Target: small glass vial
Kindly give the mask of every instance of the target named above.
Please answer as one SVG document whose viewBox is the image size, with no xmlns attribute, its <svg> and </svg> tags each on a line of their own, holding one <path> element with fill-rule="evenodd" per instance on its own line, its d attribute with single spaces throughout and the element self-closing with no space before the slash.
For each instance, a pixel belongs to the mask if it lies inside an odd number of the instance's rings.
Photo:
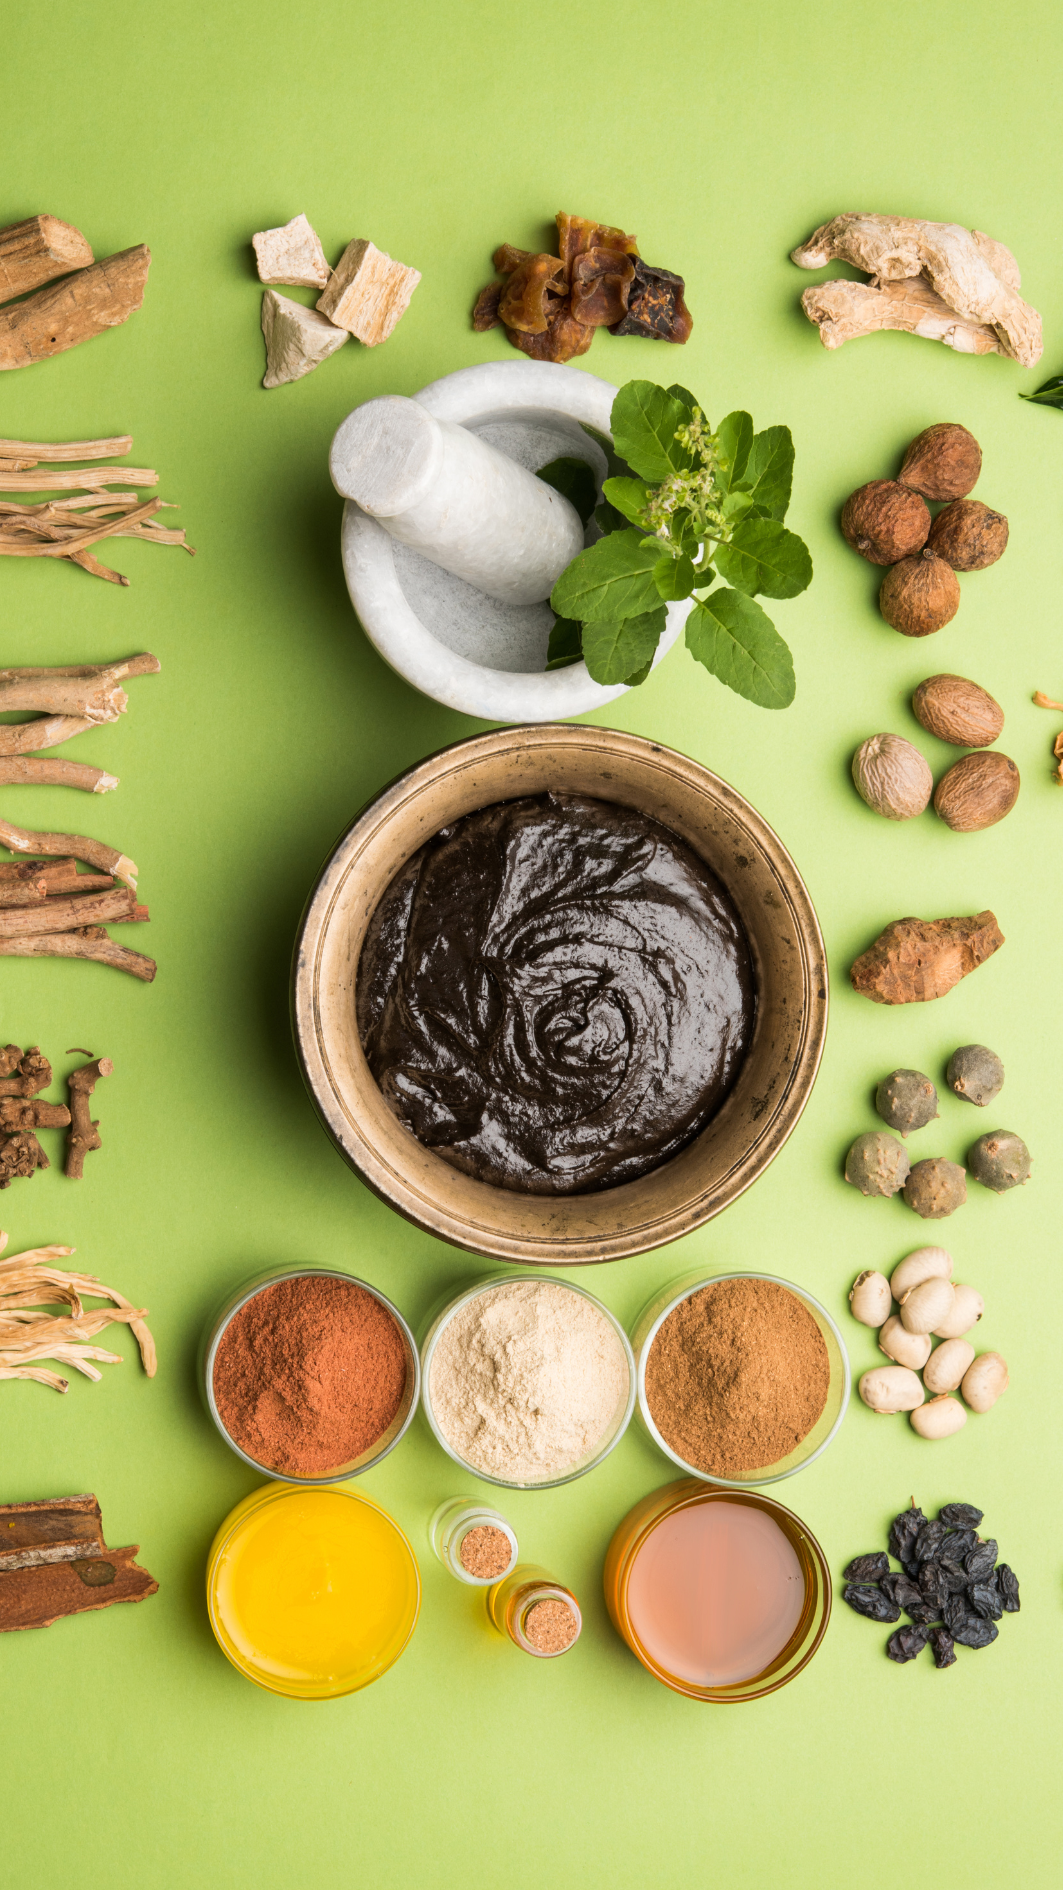
<svg viewBox="0 0 1063 1890">
<path fill-rule="evenodd" d="M 524 1652 L 540 1658 L 551 1658 L 567 1652 L 575 1643 L 581 1631 L 582 1619 L 578 1602 L 570 1590 L 558 1583 L 542 1568 L 529 1564 L 519 1564 L 492 1588 L 487 1597 L 487 1611 L 492 1624 Z"/>
<path fill-rule="evenodd" d="M 487 1587 L 508 1575 L 516 1563 L 518 1552 L 517 1538 L 510 1525 L 494 1510 L 465 1498 L 455 1498 L 444 1503 L 436 1510 L 429 1524 L 429 1540 L 434 1551 L 450 1573 L 466 1584 Z"/>
</svg>

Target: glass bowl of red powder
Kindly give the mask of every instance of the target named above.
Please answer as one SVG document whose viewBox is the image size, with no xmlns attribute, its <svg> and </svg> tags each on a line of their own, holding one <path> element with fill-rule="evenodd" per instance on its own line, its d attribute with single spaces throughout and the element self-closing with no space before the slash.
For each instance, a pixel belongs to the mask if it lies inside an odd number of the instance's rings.
<svg viewBox="0 0 1063 1890">
<path fill-rule="evenodd" d="M 671 1283 L 653 1296 L 637 1319 L 630 1335 L 636 1360 L 637 1409 L 641 1423 L 664 1454 L 683 1471 L 712 1484 L 749 1488 L 782 1480 L 803 1468 L 825 1450 L 842 1424 L 851 1389 L 849 1360 L 840 1332 L 825 1308 L 803 1289 L 777 1276 L 756 1272 L 725 1272 Z"/>
<path fill-rule="evenodd" d="M 327 1483 L 355 1476 L 373 1467 L 396 1446 L 411 1424 L 420 1397 L 420 1362 L 413 1334 L 398 1309 L 379 1290 L 343 1269 L 318 1266 L 273 1269 L 246 1281 L 227 1297 L 206 1328 L 200 1348 L 199 1381 L 209 1414 L 223 1439 L 249 1466 L 290 1483 Z"/>
</svg>

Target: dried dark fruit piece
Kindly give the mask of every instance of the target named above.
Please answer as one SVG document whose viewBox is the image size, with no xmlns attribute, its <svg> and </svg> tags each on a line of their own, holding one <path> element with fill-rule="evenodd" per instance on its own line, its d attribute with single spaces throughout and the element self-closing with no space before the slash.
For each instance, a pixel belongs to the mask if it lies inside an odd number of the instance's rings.
<svg viewBox="0 0 1063 1890">
<path fill-rule="evenodd" d="M 913 1623 L 920 1626 L 927 1626 L 940 1620 L 942 1611 L 939 1605 L 932 1601 L 924 1601 L 904 1609 Z"/>
<path fill-rule="evenodd" d="M 937 1627 L 931 1630 L 929 1638 L 936 1667 L 941 1670 L 956 1662 L 953 1638 L 945 1627 Z"/>
<path fill-rule="evenodd" d="M 951 502 L 938 514 L 929 531 L 929 547 L 955 570 L 970 571 L 988 568 L 1001 557 L 1008 543 L 1009 528 L 1007 517 L 978 501 L 964 499 Z"/>
<path fill-rule="evenodd" d="M 928 1158 L 916 1163 L 911 1169 L 902 1191 L 905 1203 L 922 1218 L 938 1219 L 948 1217 L 966 1202 L 966 1175 L 962 1166 L 943 1158 Z"/>
<path fill-rule="evenodd" d="M 545 333 L 529 333 L 507 328 L 507 334 L 510 341 L 532 359 L 562 364 L 586 352 L 594 341 L 595 329 L 573 319 L 568 299 L 556 305 L 556 312 L 550 317 Z"/>
<path fill-rule="evenodd" d="M 605 247 L 638 258 L 637 239 L 614 226 L 606 226 L 594 220 L 559 212 L 556 216 L 559 255 L 564 265 L 566 273 L 570 273 L 577 257 L 595 248 Z"/>
<path fill-rule="evenodd" d="M 845 1579 L 856 1582 L 876 1582 L 881 1577 L 891 1574 L 888 1556 L 883 1552 L 875 1552 L 856 1557 L 847 1566 L 843 1572 Z"/>
<path fill-rule="evenodd" d="M 996 1621 L 1001 1618 L 1003 1611 L 1003 1604 L 1001 1596 L 995 1583 L 973 1584 L 968 1589 L 968 1599 L 970 1607 L 977 1615 L 985 1619 Z"/>
<path fill-rule="evenodd" d="M 631 257 L 621 251 L 596 247 L 578 255 L 574 260 L 571 273 L 572 295 L 571 306 L 574 317 L 588 326 L 615 326 L 627 312 L 631 284 L 635 273 L 635 266 Z"/>
<path fill-rule="evenodd" d="M 563 265 L 558 258 L 544 253 L 531 256 L 521 263 L 510 275 L 498 305 L 499 319 L 508 329 L 530 334 L 544 334 L 558 301 L 567 297 L 568 289 Z"/>
<path fill-rule="evenodd" d="M 944 1558 L 936 1565 L 943 1571 L 944 1585 L 948 1595 L 952 1596 L 964 1593 L 968 1585 L 968 1578 L 964 1569 L 950 1560 Z"/>
<path fill-rule="evenodd" d="M 1000 1564 L 996 1572 L 1004 1612 L 1020 1612 L 1019 1582 L 1012 1569 L 1008 1565 Z"/>
<path fill-rule="evenodd" d="M 920 1563 L 929 1559 L 937 1553 L 946 1535 L 946 1527 L 939 1519 L 925 1523 L 919 1532 L 914 1544 L 914 1558 Z"/>
<path fill-rule="evenodd" d="M 999 1094 L 1004 1082 L 1004 1067 L 998 1056 L 984 1045 L 965 1045 L 954 1051 L 947 1067 L 946 1080 L 956 1095 L 980 1107 L 987 1106 Z M 963 1505 L 952 1505 L 958 1509 L 971 1507 Z"/>
<path fill-rule="evenodd" d="M 989 1538 L 966 1556 L 964 1566 L 969 1583 L 981 1582 L 989 1578 L 996 1565 L 998 1557 L 998 1543 L 994 1540 Z"/>
<path fill-rule="evenodd" d="M 945 1539 L 941 1551 L 941 1555 L 954 1562 L 962 1563 L 967 1554 L 975 1548 L 979 1541 L 975 1528 L 970 1528 L 953 1530 Z"/>
<path fill-rule="evenodd" d="M 841 530 L 848 544 L 869 562 L 879 565 L 890 565 L 921 550 L 927 539 L 931 524 L 929 511 L 922 497 L 896 481 L 874 480 L 856 490 L 845 503 L 841 516 Z"/>
<path fill-rule="evenodd" d="M 870 1619 L 882 1622 L 896 1622 L 900 1617 L 900 1608 L 876 1587 L 849 1583 L 843 1588 L 842 1598 L 856 1612 Z"/>
<path fill-rule="evenodd" d="M 960 1530 L 974 1529 L 984 1519 L 984 1513 L 970 1504 L 960 1503 L 950 1503 L 941 1508 L 938 1519 L 953 1529 Z"/>
<path fill-rule="evenodd" d="M 532 259 L 534 253 L 503 242 L 495 251 L 492 258 L 492 265 L 499 274 L 508 274 L 513 272 L 523 263 Z"/>
<path fill-rule="evenodd" d="M 905 1573 L 891 1573 L 881 1578 L 879 1585 L 882 1592 L 907 1612 L 911 1607 L 924 1605 L 921 1589 Z M 966 1587 L 966 1576 L 963 1580 Z"/>
<path fill-rule="evenodd" d="M 955 1638 L 958 1631 L 963 1628 L 969 1618 L 969 1614 L 965 1594 L 958 1594 L 951 1597 L 945 1604 L 942 1610 L 942 1619 L 946 1628 Z"/>
<path fill-rule="evenodd" d="M 976 1616 L 969 1616 L 960 1628 L 952 1630 L 954 1640 L 965 1647 L 979 1649 L 990 1645 L 998 1636 L 999 1629 L 989 1621 Z"/>
<path fill-rule="evenodd" d="M 933 1603 L 937 1609 L 949 1598 L 950 1588 L 947 1575 L 942 1564 L 933 1560 L 922 1562 L 917 1583 L 925 1603 Z"/>
<path fill-rule="evenodd" d="M 887 1658 L 899 1664 L 903 1664 L 917 1657 L 923 1650 L 927 1643 L 928 1635 L 925 1626 L 898 1629 L 887 1641 Z"/>
<path fill-rule="evenodd" d="M 486 332 L 500 324 L 499 305 L 505 285 L 502 281 L 496 281 L 485 286 L 479 293 L 472 314 L 472 325 L 476 332 Z"/>
<path fill-rule="evenodd" d="M 922 1511 L 913 1504 L 911 1508 L 902 1511 L 892 1520 L 888 1540 L 888 1547 L 891 1554 L 903 1562 L 907 1561 L 916 1539 L 927 1519 Z"/>
<path fill-rule="evenodd" d="M 610 329 L 615 336 L 635 335 L 684 344 L 692 331 L 692 319 L 684 300 L 685 281 L 682 277 L 663 269 L 650 267 L 638 259 L 634 266 L 634 278 L 631 284 L 627 311 L 622 320 Z"/>
<path fill-rule="evenodd" d="M 998 1193 L 1002 1193 L 1016 1186 L 1025 1184 L 1031 1176 L 1032 1163 L 1028 1148 L 1019 1136 L 1007 1130 L 1000 1130 L 981 1136 L 968 1152 L 967 1163 L 971 1172 L 980 1183 Z"/>
</svg>

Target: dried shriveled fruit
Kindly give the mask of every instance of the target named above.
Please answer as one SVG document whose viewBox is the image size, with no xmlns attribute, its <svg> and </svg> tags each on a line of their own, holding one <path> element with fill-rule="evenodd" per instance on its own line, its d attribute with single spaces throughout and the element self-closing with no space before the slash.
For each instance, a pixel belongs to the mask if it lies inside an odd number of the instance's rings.
<svg viewBox="0 0 1063 1890">
<path fill-rule="evenodd" d="M 998 1555 L 998 1544 L 995 1539 L 989 1538 L 978 1543 L 965 1559 L 964 1564 L 969 1583 L 978 1583 L 987 1580 L 996 1566 Z"/>
<path fill-rule="evenodd" d="M 966 1424 L 966 1412 L 960 1401 L 945 1394 L 933 1398 L 910 1414 L 910 1424 L 917 1434 L 928 1440 L 938 1440 L 953 1435 Z"/>
<path fill-rule="evenodd" d="M 960 587 L 955 573 L 947 563 L 927 547 L 919 555 L 902 560 L 888 571 L 880 589 L 879 602 L 881 614 L 892 628 L 909 637 L 923 637 L 937 632 L 955 616 L 960 604 Z"/>
<path fill-rule="evenodd" d="M 891 1522 L 888 1539 L 889 1552 L 900 1561 L 906 1562 L 911 1558 L 912 1550 L 927 1519 L 922 1510 L 913 1504 L 900 1512 Z"/>
<path fill-rule="evenodd" d="M 939 1115 L 936 1087 L 923 1072 L 907 1069 L 896 1069 L 878 1085 L 875 1098 L 876 1111 L 890 1127 L 905 1137 L 910 1133 L 924 1127 Z"/>
<path fill-rule="evenodd" d="M 1010 1131 L 998 1130 L 981 1136 L 968 1152 L 967 1159 L 968 1169 L 980 1183 L 995 1192 L 1002 1193 L 1027 1182 L 1032 1172 L 1032 1162 L 1028 1148 L 1019 1136 Z"/>
<path fill-rule="evenodd" d="M 866 1196 L 876 1195 L 891 1197 L 903 1187 L 910 1171 L 909 1158 L 902 1145 L 894 1137 L 882 1132 L 867 1132 L 856 1139 L 848 1151 L 845 1166 L 845 1179 Z"/>
<path fill-rule="evenodd" d="M 996 1621 L 1001 1618 L 1003 1611 L 1003 1604 L 997 1583 L 993 1582 L 971 1584 L 967 1591 L 969 1604 L 972 1610 L 983 1619 Z"/>
<path fill-rule="evenodd" d="M 1008 542 L 1009 529 L 1007 517 L 978 501 L 962 498 L 946 506 L 933 522 L 926 542 L 934 553 L 945 560 L 954 571 L 970 571 L 988 568 L 1002 556 Z"/>
<path fill-rule="evenodd" d="M 906 1368 L 894 1365 L 874 1368 L 864 1373 L 860 1379 L 858 1389 L 862 1401 L 878 1414 L 891 1415 L 914 1409 L 925 1400 L 923 1388 L 915 1372 Z"/>
<path fill-rule="evenodd" d="M 875 1002 L 893 1005 L 939 998 L 998 950 L 1005 941 L 993 913 L 987 910 L 969 917 L 950 917 L 931 922 L 909 917 L 888 924 L 870 947 L 854 962 L 849 976 L 853 988 Z"/>
<path fill-rule="evenodd" d="M 956 1657 L 953 1638 L 944 1626 L 938 1626 L 931 1630 L 929 1637 L 936 1668 L 943 1669 L 955 1663 Z"/>
<path fill-rule="evenodd" d="M 903 1191 L 905 1201 L 920 1217 L 933 1219 L 944 1218 L 950 1215 L 966 1202 L 966 1177 L 964 1167 L 941 1158 L 932 1158 L 916 1163 L 910 1172 Z"/>
<path fill-rule="evenodd" d="M 986 690 L 965 678 L 947 672 L 926 678 L 918 687 L 912 698 L 912 708 L 916 719 L 930 733 L 942 741 L 967 748 L 985 748 L 1000 737 L 1004 724 L 1004 712 L 996 701 Z"/>
<path fill-rule="evenodd" d="M 933 788 L 933 779 L 929 765 L 919 751 L 905 739 L 890 733 L 881 733 L 864 740 L 854 755 L 851 769 L 854 783 L 863 800 L 876 812 L 889 819 L 906 820 L 925 811 Z"/>
<path fill-rule="evenodd" d="M 931 529 L 930 513 L 922 497 L 897 481 L 875 480 L 859 488 L 847 500 L 841 514 L 841 529 L 849 545 L 872 564 L 891 565 L 922 550 Z"/>
<path fill-rule="evenodd" d="M 953 831 L 978 831 L 997 823 L 1011 811 L 1018 797 L 1020 786 L 1019 770 L 1014 762 L 1000 751 L 991 750 L 967 755 L 953 764 L 939 782 L 934 795 L 935 811 Z"/>
<path fill-rule="evenodd" d="M 900 1617 L 900 1608 L 876 1587 L 850 1583 L 842 1591 L 842 1599 L 858 1613 L 870 1619 L 885 1623 L 896 1622 Z"/>
<path fill-rule="evenodd" d="M 981 450 L 975 438 L 966 428 L 954 423 L 939 423 L 926 429 L 913 440 L 906 450 L 898 480 L 934 503 L 966 498 L 979 478 L 982 462 Z"/>
<path fill-rule="evenodd" d="M 998 1636 L 999 1629 L 990 1622 L 972 1614 L 967 1616 L 963 1623 L 953 1630 L 953 1639 L 959 1644 L 972 1649 L 981 1649 L 991 1644 Z"/>
<path fill-rule="evenodd" d="M 889 1558 L 885 1552 L 878 1551 L 853 1558 L 842 1573 L 847 1581 L 860 1583 L 871 1583 L 878 1582 L 882 1576 L 890 1574 Z"/>
<path fill-rule="evenodd" d="M 990 1352 L 978 1356 L 965 1372 L 960 1387 L 962 1395 L 970 1408 L 980 1414 L 988 1411 L 1009 1386 L 1009 1375 L 1006 1362 L 999 1353 Z"/>
<path fill-rule="evenodd" d="M 685 282 L 681 276 L 662 268 L 652 267 L 636 258 L 626 313 L 609 331 L 618 336 L 633 335 L 681 344 L 687 341 L 692 331 L 692 318 L 684 300 Z"/>
<path fill-rule="evenodd" d="M 1003 1603 L 1004 1612 L 1020 1612 L 1019 1582 L 1012 1569 L 1008 1565 L 1000 1564 L 997 1570 L 998 1583 Z"/>
<path fill-rule="evenodd" d="M 973 1044 L 959 1047 L 953 1054 L 947 1066 L 946 1079 L 950 1087 L 957 1096 L 983 1108 L 994 1100 L 1003 1087 L 1005 1072 L 1001 1059 L 986 1046 Z"/>
<path fill-rule="evenodd" d="M 950 1278 L 954 1262 L 952 1256 L 940 1247 L 926 1246 L 915 1250 L 900 1262 L 890 1278 L 891 1296 L 899 1302 L 910 1289 L 931 1278 Z"/>
<path fill-rule="evenodd" d="M 877 1330 L 888 1321 L 892 1300 L 889 1284 L 882 1274 L 873 1270 L 865 1270 L 857 1278 L 849 1294 L 849 1302 L 852 1314 L 859 1322 Z"/>
<path fill-rule="evenodd" d="M 923 1596 L 917 1584 L 906 1573 L 891 1573 L 878 1579 L 880 1588 L 906 1612 L 910 1612 L 913 1607 L 921 1607 L 923 1603 Z"/>
<path fill-rule="evenodd" d="M 976 1528 L 983 1519 L 984 1513 L 971 1504 L 957 1502 L 944 1505 L 939 1513 L 939 1517 L 950 1529 L 961 1530 Z"/>
<path fill-rule="evenodd" d="M 925 1628 L 920 1626 L 898 1629 L 889 1639 L 887 1645 L 887 1657 L 898 1664 L 903 1664 L 917 1657 L 923 1650 L 927 1643 L 928 1636 Z"/>
</svg>

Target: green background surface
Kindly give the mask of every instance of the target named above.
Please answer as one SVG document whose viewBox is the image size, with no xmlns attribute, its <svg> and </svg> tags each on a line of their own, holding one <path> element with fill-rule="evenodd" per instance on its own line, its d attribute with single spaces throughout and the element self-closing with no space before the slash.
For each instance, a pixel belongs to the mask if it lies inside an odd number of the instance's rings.
<svg viewBox="0 0 1063 1890">
<path fill-rule="evenodd" d="M 1059 860 L 1063 795 L 1050 776 L 1055 720 L 1030 705 L 1032 689 L 1063 693 L 1059 624 L 1063 419 L 1015 398 L 1063 365 L 1058 10 L 1047 5 L 633 2 L 538 7 L 191 3 L 163 12 L 63 0 L 6 16 L 0 224 L 46 210 L 83 227 L 99 256 L 145 240 L 154 254 L 144 309 L 122 329 L 0 382 L 0 435 L 65 439 L 132 431 L 135 464 L 156 466 L 199 555 L 119 543 L 125 591 L 48 561 L 0 567 L 3 664 L 94 662 L 151 648 L 163 673 L 131 683 L 129 716 L 64 750 L 121 775 L 116 795 L 3 789 L 7 819 L 96 833 L 137 858 L 152 925 L 119 934 L 160 961 L 151 989 L 90 964 L 2 960 L 2 1038 L 41 1043 L 64 1073 L 70 1043 L 113 1056 L 116 1073 L 96 1095 L 105 1143 L 77 1187 L 55 1165 L 0 1200 L 12 1250 L 54 1240 L 150 1310 L 162 1365 L 150 1384 L 134 1358 L 60 1397 L 34 1384 L 0 1384 L 0 1501 L 96 1490 L 110 1543 L 140 1542 L 158 1597 L 1 1641 L 4 1872 L 45 1889 L 97 1871 L 113 1885 L 467 1884 L 892 1886 L 914 1869 L 1040 1887 L 1058 1880 L 1060 1183 Z M 350 1265 L 390 1292 L 413 1321 L 470 1260 L 401 1222 L 363 1188 L 323 1136 L 297 1074 L 286 1015 L 289 954 L 303 900 L 337 833 L 386 778 L 478 726 L 419 697 L 381 663 L 357 627 L 342 581 L 326 446 L 351 406 L 486 359 L 514 359 L 500 333 L 474 337 L 466 314 L 500 239 L 535 247 L 558 206 L 637 230 L 645 256 L 684 272 L 696 327 L 683 356 L 603 334 L 581 365 L 609 379 L 681 377 L 717 417 L 736 405 L 792 427 L 799 454 L 791 523 L 810 543 L 817 572 L 810 592 L 772 612 L 796 655 L 797 703 L 774 715 L 732 697 L 677 648 L 649 682 L 599 717 L 697 756 L 750 797 L 788 844 L 815 898 L 830 952 L 834 1012 L 821 1077 L 796 1134 L 762 1181 L 724 1216 L 669 1250 L 581 1275 L 627 1321 L 662 1280 L 705 1265 L 766 1268 L 803 1283 L 836 1313 L 857 1374 L 877 1356 L 844 1300 L 853 1276 L 935 1237 L 899 1201 L 863 1200 L 840 1179 L 847 1142 L 873 1125 L 873 1083 L 896 1064 L 941 1074 L 957 1043 L 989 1040 L 1008 1066 L 1002 1109 L 984 1116 L 950 1098 L 914 1150 L 957 1158 L 985 1127 L 1015 1128 L 1034 1150 L 1033 1185 L 999 1200 L 980 1189 L 941 1235 L 988 1304 L 977 1341 L 1008 1356 L 1013 1387 L 998 1409 L 938 1446 L 856 1404 L 826 1456 L 776 1492 L 812 1526 L 836 1575 L 906 1501 L 976 1500 L 1023 1581 L 1023 1613 L 947 1673 L 886 1663 L 883 1631 L 839 1606 L 814 1664 L 765 1702 L 714 1710 L 655 1685 L 611 1631 L 600 1597 L 601 1558 L 616 1522 L 670 1470 L 635 1427 L 599 1472 L 560 1491 L 505 1503 L 527 1551 L 573 1585 L 587 1610 L 583 1639 L 565 1660 L 540 1665 L 499 1640 L 424 1547 L 428 1514 L 463 1484 L 419 1427 L 364 1485 L 408 1528 L 423 1562 L 423 1616 L 401 1664 L 368 1692 L 330 1705 L 289 1704 L 241 1680 L 214 1646 L 203 1603 L 203 1564 L 215 1526 L 257 1480 L 221 1445 L 196 1402 L 195 1342 L 215 1298 L 256 1267 L 319 1258 Z M 853 208 L 922 215 L 982 228 L 1013 247 L 1048 337 L 1039 371 L 890 334 L 827 355 L 801 313 L 789 250 L 826 217 Z M 985 450 L 979 495 L 1011 517 L 1006 559 L 964 580 L 961 614 L 932 644 L 902 642 L 876 615 L 876 576 L 840 540 L 836 512 L 854 485 L 892 473 L 910 436 L 939 419 L 966 423 Z M 853 794 L 847 768 L 856 743 L 882 727 L 919 740 L 937 773 L 952 757 L 912 722 L 911 687 L 943 667 L 973 676 L 1001 699 L 1024 790 L 1014 816 L 981 836 L 879 821 Z M 305 210 L 332 259 L 359 234 L 424 272 L 408 314 L 384 349 L 349 346 L 307 380 L 266 395 L 250 234 Z M 846 986 L 847 965 L 890 918 L 996 911 L 1008 945 L 934 1007 L 874 1008 Z"/>
</svg>

